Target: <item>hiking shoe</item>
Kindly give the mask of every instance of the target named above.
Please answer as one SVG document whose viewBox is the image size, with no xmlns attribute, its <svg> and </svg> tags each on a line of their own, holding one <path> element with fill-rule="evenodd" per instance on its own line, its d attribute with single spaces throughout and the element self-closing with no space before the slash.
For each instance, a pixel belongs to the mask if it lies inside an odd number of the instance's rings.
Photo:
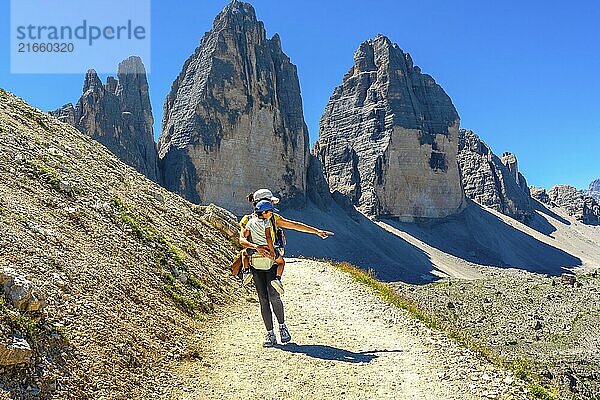
<svg viewBox="0 0 600 400">
<path fill-rule="evenodd" d="M 252 275 L 249 270 L 248 272 L 247 270 L 242 272 L 242 286 L 245 286 L 249 284 L 252 280 Z"/>
<path fill-rule="evenodd" d="M 272 279 L 271 284 L 277 292 L 281 295 L 285 294 L 284 293 L 284 288 L 282 283 L 280 279 L 278 278 L 277 278 L 273 280 Z"/>
<path fill-rule="evenodd" d="M 274 332 L 272 331 L 266 334 L 263 344 L 263 347 L 272 347 L 276 345 L 277 343 L 276 337 Z"/>
<path fill-rule="evenodd" d="M 291 336 L 288 330 L 287 326 L 283 325 L 285 326 L 280 326 L 280 335 L 282 344 L 288 343 L 291 339 Z"/>
</svg>

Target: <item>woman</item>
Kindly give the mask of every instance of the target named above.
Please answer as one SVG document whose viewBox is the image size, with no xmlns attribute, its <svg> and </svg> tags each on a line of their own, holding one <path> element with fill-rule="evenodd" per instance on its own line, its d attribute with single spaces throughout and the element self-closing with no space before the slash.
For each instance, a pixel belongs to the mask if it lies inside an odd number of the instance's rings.
<svg viewBox="0 0 600 400">
<path fill-rule="evenodd" d="M 239 242 L 250 253 L 256 252 L 261 256 L 273 260 L 265 264 L 256 263 L 250 263 L 250 270 L 257 291 L 263 320 L 267 333 L 262 346 L 271 347 L 277 343 L 273 327 L 272 311 L 276 315 L 279 325 L 280 340 L 283 345 L 291 340 L 291 336 L 285 322 L 284 307 L 279 293 L 284 293 L 280 275 L 278 277 L 278 264 L 273 261 L 280 258 L 274 244 L 274 239 L 271 232 L 276 231 L 277 227 L 285 228 L 318 235 L 324 239 L 334 234 L 332 232 L 321 230 L 297 221 L 288 220 L 274 213 L 278 211 L 272 205 L 280 200 L 273 196 L 271 192 L 265 189 L 261 189 L 254 194 L 252 201 L 258 200 L 255 204 L 255 213 L 247 218 L 242 219 Z M 276 226 L 272 226 L 274 220 Z"/>
</svg>

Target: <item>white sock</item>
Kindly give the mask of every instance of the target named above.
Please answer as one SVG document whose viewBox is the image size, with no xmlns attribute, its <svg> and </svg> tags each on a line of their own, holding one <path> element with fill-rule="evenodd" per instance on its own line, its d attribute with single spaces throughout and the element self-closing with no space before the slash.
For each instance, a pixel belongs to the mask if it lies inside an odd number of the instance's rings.
<svg viewBox="0 0 600 400">
<path fill-rule="evenodd" d="M 279 328 L 281 329 L 286 328 L 286 324 L 284 322 L 283 324 L 279 324 Z"/>
<path fill-rule="evenodd" d="M 270 334 L 274 334 L 274 330 L 268 330 L 268 332 L 266 333 Z"/>
</svg>

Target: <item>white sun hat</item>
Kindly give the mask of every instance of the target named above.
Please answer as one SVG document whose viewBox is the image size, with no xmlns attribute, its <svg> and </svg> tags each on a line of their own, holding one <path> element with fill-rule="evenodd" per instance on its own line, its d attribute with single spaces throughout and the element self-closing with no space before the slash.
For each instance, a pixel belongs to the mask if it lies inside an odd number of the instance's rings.
<svg viewBox="0 0 600 400">
<path fill-rule="evenodd" d="M 257 202 L 261 200 L 268 200 L 272 202 L 273 204 L 277 204 L 278 203 L 280 199 L 277 197 L 273 196 L 272 192 L 270 190 L 266 189 L 260 189 L 253 193 L 253 202 Z"/>
</svg>

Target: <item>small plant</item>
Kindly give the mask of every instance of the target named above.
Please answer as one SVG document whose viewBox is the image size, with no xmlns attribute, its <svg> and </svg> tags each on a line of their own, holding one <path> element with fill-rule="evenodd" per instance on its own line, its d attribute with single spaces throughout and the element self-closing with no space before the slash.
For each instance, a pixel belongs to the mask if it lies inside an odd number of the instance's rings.
<svg viewBox="0 0 600 400">
<path fill-rule="evenodd" d="M 6 324 L 10 326 L 13 331 L 18 331 L 31 343 L 36 343 L 40 328 L 40 323 L 25 312 L 15 311 L 10 311 L 6 306 L 3 298 L 1 298 L 0 307 L 0 312 Z"/>
<path fill-rule="evenodd" d="M 171 244 L 168 244 L 168 253 L 175 262 L 179 265 L 183 265 L 185 259 L 185 255 L 182 250 L 175 246 Z"/>
<path fill-rule="evenodd" d="M 203 289 L 203 286 L 200 280 L 194 276 L 193 275 L 189 275 L 191 276 L 188 276 L 187 282 L 193 287 L 199 290 Z"/>
<path fill-rule="evenodd" d="M 167 272 L 164 272 L 162 276 L 163 277 L 163 281 L 169 285 L 173 285 L 174 286 L 176 282 L 176 280 L 171 273 Z"/>
<path fill-rule="evenodd" d="M 512 361 L 509 366 L 510 368 L 515 374 L 518 378 L 522 379 L 526 379 L 531 373 L 531 368 L 530 363 L 523 359 L 518 359 Z"/>
<path fill-rule="evenodd" d="M 126 207 L 118 196 L 113 196 L 109 201 L 109 203 L 119 210 L 126 210 Z"/>
<path fill-rule="evenodd" d="M 36 164 L 36 165 L 38 169 L 37 171 L 39 175 L 45 178 L 47 182 L 53 186 L 55 188 L 57 188 L 60 182 L 60 181 L 58 173 L 54 168 L 42 165 Z"/>
<path fill-rule="evenodd" d="M 60 326 L 55 328 L 55 331 L 64 342 L 69 342 L 71 338 L 72 334 L 70 329 L 68 327 Z"/>
<path fill-rule="evenodd" d="M 534 383 L 529 383 L 528 388 L 530 392 L 535 398 L 543 400 L 555 400 L 556 398 L 557 397 L 545 388 L 539 385 Z"/>
<path fill-rule="evenodd" d="M 169 285 L 171 284 L 166 284 L 162 286 L 162 290 L 166 293 L 186 312 L 191 315 L 195 315 L 197 309 L 197 305 L 195 301 L 191 299 L 181 292 L 181 290 L 177 284 Z"/>
</svg>

